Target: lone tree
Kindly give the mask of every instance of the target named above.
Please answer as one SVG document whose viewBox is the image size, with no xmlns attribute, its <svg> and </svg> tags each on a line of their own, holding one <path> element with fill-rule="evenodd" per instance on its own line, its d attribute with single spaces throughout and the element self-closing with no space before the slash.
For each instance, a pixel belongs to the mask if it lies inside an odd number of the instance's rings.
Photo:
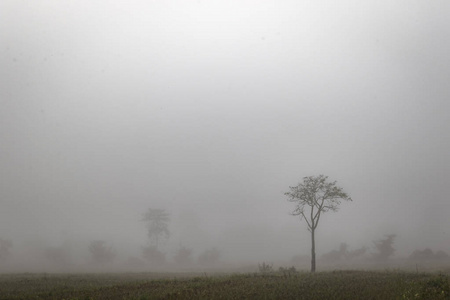
<svg viewBox="0 0 450 300">
<path fill-rule="evenodd" d="M 148 237 L 152 245 L 157 249 L 158 249 L 161 239 L 166 239 L 169 237 L 170 233 L 168 229 L 168 223 L 170 219 L 169 214 L 165 210 L 161 209 L 150 209 L 144 214 L 143 221 L 147 221 L 148 233 Z"/>
<path fill-rule="evenodd" d="M 297 203 L 292 215 L 296 216 L 300 216 L 300 219 L 305 219 L 308 229 L 311 233 L 311 240 L 312 244 L 311 251 L 311 272 L 315 272 L 316 268 L 315 245 L 315 232 L 322 214 L 329 211 L 337 211 L 342 200 L 352 201 L 352 199 L 345 193 L 341 187 L 336 186 L 336 181 L 332 182 L 327 181 L 328 177 L 323 175 L 304 177 L 302 182 L 300 182 L 297 186 L 289 187 L 291 191 L 284 193 L 288 197 L 288 201 Z"/>
</svg>

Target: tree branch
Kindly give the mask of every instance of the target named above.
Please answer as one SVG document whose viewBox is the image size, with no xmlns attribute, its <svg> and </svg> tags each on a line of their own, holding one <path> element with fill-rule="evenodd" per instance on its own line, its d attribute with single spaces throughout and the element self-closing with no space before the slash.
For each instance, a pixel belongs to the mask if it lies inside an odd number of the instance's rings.
<svg viewBox="0 0 450 300">
<path fill-rule="evenodd" d="M 311 224 L 310 223 L 304 214 L 304 212 L 302 212 L 302 215 L 305 220 L 306 221 L 309 228 L 311 228 Z"/>
</svg>

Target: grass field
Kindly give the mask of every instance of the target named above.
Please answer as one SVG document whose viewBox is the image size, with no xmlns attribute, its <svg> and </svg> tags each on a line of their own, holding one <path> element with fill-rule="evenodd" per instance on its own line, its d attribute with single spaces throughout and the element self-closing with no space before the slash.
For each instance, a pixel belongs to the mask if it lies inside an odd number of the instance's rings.
<svg viewBox="0 0 450 300">
<path fill-rule="evenodd" d="M 161 274 L 145 273 L 100 274 L 6 274 L 0 275 L 0 299 L 166 299 L 324 299 L 450 299 L 449 279 L 447 275 L 423 274 L 387 271 L 383 272 L 361 271 L 336 271 L 332 272 L 320 272 L 315 274 L 303 273 L 288 273 L 215 275 L 211 276 L 194 274 L 165 273 Z"/>
</svg>

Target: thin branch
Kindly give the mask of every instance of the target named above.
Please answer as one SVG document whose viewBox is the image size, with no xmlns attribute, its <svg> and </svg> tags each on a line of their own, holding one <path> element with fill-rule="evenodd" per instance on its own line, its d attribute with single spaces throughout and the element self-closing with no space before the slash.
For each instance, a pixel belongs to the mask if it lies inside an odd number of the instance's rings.
<svg viewBox="0 0 450 300">
<path fill-rule="evenodd" d="M 306 221 L 309 228 L 311 228 L 312 227 L 310 223 L 302 211 L 302 215 L 305 220 Z"/>
</svg>

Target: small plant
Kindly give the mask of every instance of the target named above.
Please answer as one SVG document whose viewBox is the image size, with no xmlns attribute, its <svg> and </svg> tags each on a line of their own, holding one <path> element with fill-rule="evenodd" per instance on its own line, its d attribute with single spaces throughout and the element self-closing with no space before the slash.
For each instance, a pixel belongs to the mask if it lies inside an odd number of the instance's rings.
<svg viewBox="0 0 450 300">
<path fill-rule="evenodd" d="M 262 264 L 258 264 L 258 268 L 260 273 L 265 274 L 274 272 L 273 271 L 273 264 L 268 264 L 264 262 Z"/>
</svg>

